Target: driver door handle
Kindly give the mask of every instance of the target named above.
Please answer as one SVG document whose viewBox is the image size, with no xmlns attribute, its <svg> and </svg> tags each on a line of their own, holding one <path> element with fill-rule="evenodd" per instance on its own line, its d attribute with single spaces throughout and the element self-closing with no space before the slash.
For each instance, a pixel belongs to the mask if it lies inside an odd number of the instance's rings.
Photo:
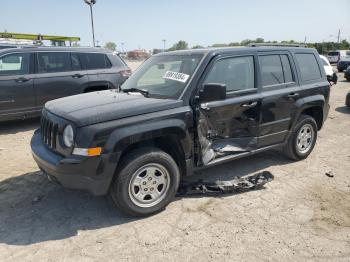
<svg viewBox="0 0 350 262">
<path fill-rule="evenodd" d="M 20 77 L 14 80 L 19 83 L 23 83 L 29 81 L 30 79 L 24 77 Z"/>
<path fill-rule="evenodd" d="M 256 106 L 257 104 L 257 102 L 256 101 L 252 102 L 253 101 L 250 102 L 241 104 L 241 107 L 247 108 L 251 108 Z"/>
<path fill-rule="evenodd" d="M 299 93 L 289 93 L 291 94 L 287 95 L 287 98 L 290 99 L 297 99 L 299 97 Z"/>
<path fill-rule="evenodd" d="M 79 74 L 75 74 L 71 76 L 74 78 L 80 78 L 84 76 L 85 75 Z"/>
</svg>

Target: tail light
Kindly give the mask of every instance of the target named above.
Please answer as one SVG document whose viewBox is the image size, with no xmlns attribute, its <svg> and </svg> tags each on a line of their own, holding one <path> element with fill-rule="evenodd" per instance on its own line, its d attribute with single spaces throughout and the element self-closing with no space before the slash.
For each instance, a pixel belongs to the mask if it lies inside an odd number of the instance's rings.
<svg viewBox="0 0 350 262">
<path fill-rule="evenodd" d="M 120 74 L 125 77 L 129 77 L 132 73 L 133 72 L 129 69 L 121 71 L 120 70 Z"/>
</svg>

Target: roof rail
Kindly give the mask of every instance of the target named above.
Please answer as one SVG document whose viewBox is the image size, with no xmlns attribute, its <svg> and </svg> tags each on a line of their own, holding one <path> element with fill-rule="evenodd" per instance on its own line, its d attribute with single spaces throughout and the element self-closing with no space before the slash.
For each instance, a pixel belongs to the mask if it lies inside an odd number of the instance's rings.
<svg viewBox="0 0 350 262">
<path fill-rule="evenodd" d="M 247 46 L 250 47 L 259 47 L 268 46 L 285 47 L 307 47 L 307 45 L 305 44 L 296 44 L 280 43 L 251 43 Z"/>
</svg>

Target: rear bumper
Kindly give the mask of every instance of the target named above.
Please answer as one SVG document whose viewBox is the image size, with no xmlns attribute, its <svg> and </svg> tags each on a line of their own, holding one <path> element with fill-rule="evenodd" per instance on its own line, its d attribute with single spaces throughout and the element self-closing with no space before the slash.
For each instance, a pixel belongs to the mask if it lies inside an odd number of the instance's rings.
<svg viewBox="0 0 350 262">
<path fill-rule="evenodd" d="M 87 190 L 94 195 L 103 195 L 107 193 L 116 167 L 110 160 L 116 158 L 112 158 L 112 154 L 105 154 L 98 157 L 90 157 L 74 156 L 64 157 L 51 151 L 47 146 L 42 143 L 40 132 L 38 129 L 32 137 L 31 144 L 32 154 L 34 159 L 41 170 L 51 176 L 62 185 L 67 188 Z"/>
</svg>

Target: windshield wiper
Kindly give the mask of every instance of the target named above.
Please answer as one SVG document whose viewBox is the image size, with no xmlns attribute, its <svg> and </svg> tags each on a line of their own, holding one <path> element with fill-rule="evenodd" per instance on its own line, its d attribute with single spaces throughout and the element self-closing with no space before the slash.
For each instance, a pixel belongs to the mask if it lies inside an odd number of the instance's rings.
<svg viewBox="0 0 350 262">
<path fill-rule="evenodd" d="M 122 89 L 123 92 L 136 92 L 140 93 L 146 97 L 150 96 L 149 95 L 149 92 L 148 91 L 144 89 L 134 88 L 130 88 L 126 89 Z"/>
</svg>

